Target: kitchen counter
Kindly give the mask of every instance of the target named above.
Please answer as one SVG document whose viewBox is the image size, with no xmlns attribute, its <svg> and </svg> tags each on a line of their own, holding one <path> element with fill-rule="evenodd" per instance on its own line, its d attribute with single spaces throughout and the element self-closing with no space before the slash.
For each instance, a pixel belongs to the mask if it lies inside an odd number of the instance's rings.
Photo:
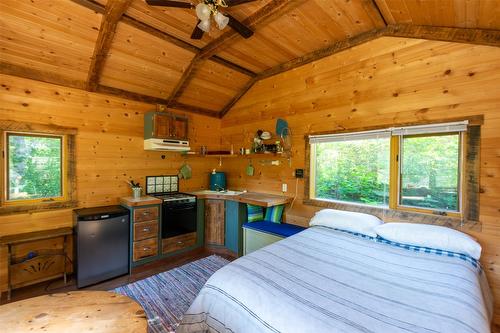
<svg viewBox="0 0 500 333">
<path fill-rule="evenodd" d="M 287 204 L 291 202 L 294 199 L 291 197 L 264 193 L 252 192 L 245 192 L 241 194 L 237 195 L 232 195 L 212 193 L 206 193 L 206 191 L 196 191 L 194 192 L 189 192 L 189 194 L 196 195 L 200 199 L 216 199 L 233 201 L 255 205 L 259 206 L 268 207 Z"/>
<path fill-rule="evenodd" d="M 142 196 L 139 198 L 134 198 L 131 196 L 127 196 L 129 197 L 124 197 L 120 198 L 120 203 L 128 207 L 146 206 L 147 205 L 161 204 L 163 201 L 159 199 L 151 196 Z"/>
</svg>

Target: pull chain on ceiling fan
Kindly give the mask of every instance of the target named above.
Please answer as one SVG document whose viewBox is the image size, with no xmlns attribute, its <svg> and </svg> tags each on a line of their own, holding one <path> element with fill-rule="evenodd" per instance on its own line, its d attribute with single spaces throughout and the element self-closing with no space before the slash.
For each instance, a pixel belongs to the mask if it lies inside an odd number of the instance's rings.
<svg viewBox="0 0 500 333">
<path fill-rule="evenodd" d="M 220 31 L 228 25 L 234 29 L 245 38 L 249 38 L 253 35 L 253 31 L 245 25 L 230 15 L 221 13 L 220 9 L 243 4 L 254 1 L 256 0 L 202 0 L 196 5 L 187 2 L 164 0 L 146 0 L 147 5 L 157 6 L 195 9 L 198 18 L 198 22 L 190 37 L 193 39 L 201 39 L 204 32 L 209 32 L 211 27 L 211 20 L 212 16 Z"/>
</svg>

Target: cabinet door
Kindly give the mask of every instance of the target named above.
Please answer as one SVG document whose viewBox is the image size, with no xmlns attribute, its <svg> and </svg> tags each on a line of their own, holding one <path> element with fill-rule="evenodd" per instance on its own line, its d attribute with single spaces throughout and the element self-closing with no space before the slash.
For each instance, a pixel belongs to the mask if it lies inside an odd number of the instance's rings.
<svg viewBox="0 0 500 333">
<path fill-rule="evenodd" d="M 205 201 L 205 243 L 209 245 L 224 245 L 224 240 L 225 236 L 224 232 L 225 224 L 224 200 L 217 200 L 209 199 Z"/>
<path fill-rule="evenodd" d="M 173 115 L 172 118 L 172 134 L 171 132 L 172 137 L 176 138 L 177 139 L 183 139 L 187 140 L 188 138 L 188 119 L 184 117 L 181 117 Z"/>
<path fill-rule="evenodd" d="M 153 120 L 153 137 L 158 138 L 170 138 L 171 136 L 172 128 L 171 130 L 172 124 L 172 118 L 170 114 L 158 114 L 158 113 L 154 115 Z"/>
</svg>

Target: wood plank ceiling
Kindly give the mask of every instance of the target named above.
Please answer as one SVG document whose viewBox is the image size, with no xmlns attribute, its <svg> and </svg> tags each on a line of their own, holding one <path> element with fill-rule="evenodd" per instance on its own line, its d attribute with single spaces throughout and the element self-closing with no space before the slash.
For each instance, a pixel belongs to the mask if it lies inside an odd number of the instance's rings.
<svg viewBox="0 0 500 333">
<path fill-rule="evenodd" d="M 429 1 L 402 0 L 261 0 L 227 9 L 228 13 L 245 23 L 256 33 L 246 40 L 229 28 L 221 31 L 215 28 L 200 40 L 191 40 L 190 35 L 197 21 L 194 10 L 186 9 L 148 6 L 143 0 L 2 0 L 0 4 L 0 72 L 68 86 L 111 94 L 152 103 L 166 104 L 170 108 L 222 117 L 256 81 L 296 67 L 381 36 L 398 36 L 464 42 L 500 46 L 500 0 L 451 0 Z"/>
</svg>

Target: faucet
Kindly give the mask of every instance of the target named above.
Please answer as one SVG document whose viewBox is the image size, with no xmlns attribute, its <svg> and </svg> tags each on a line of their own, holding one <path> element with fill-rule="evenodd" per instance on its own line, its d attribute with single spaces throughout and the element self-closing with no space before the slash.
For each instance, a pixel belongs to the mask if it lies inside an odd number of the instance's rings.
<svg viewBox="0 0 500 333">
<path fill-rule="evenodd" d="M 225 190 L 223 187 L 217 184 L 214 184 L 214 189 L 215 187 L 216 191 L 220 192 L 224 192 Z"/>
</svg>

